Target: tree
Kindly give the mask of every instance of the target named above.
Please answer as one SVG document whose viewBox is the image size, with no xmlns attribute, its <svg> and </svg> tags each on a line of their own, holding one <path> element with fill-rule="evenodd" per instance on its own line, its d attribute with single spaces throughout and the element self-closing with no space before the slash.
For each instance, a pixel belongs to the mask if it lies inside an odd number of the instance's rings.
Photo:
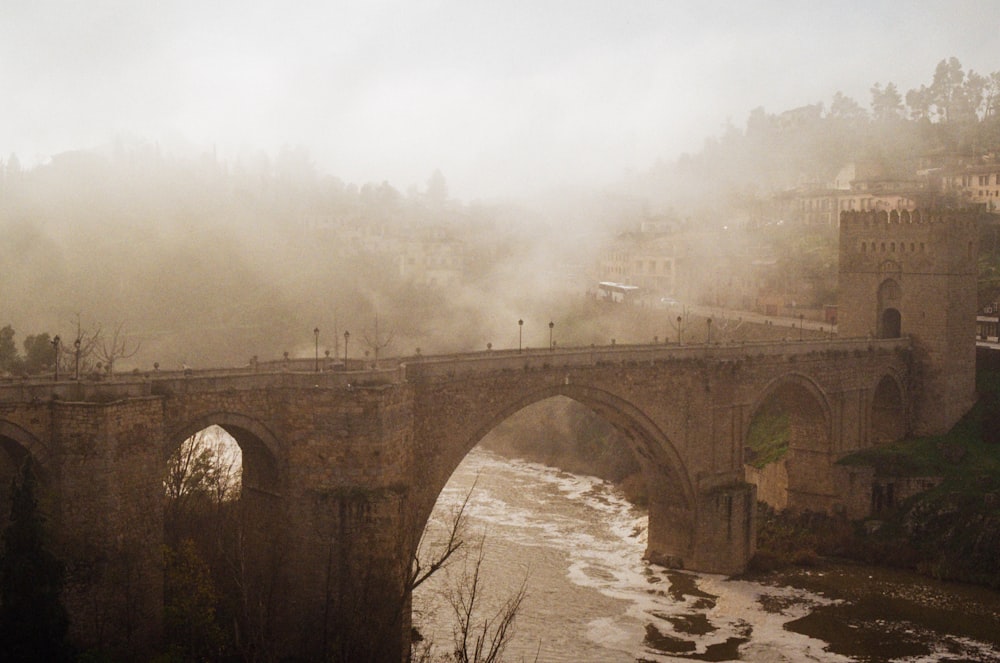
<svg viewBox="0 0 1000 663">
<path fill-rule="evenodd" d="M 930 90 L 922 84 L 919 90 L 915 89 L 909 90 L 906 94 L 906 104 L 909 109 L 910 118 L 915 121 L 931 121 L 931 114 L 932 96 Z"/>
<path fill-rule="evenodd" d="M 894 83 L 889 82 L 883 90 L 880 83 L 875 83 L 871 89 L 872 98 L 871 103 L 872 114 L 875 120 L 879 122 L 886 122 L 892 120 L 898 119 L 902 116 L 903 108 L 902 97 L 898 91 Z"/>
<path fill-rule="evenodd" d="M 9 522 L 3 534 L 3 550 L 0 559 L 0 661 L 69 661 L 71 652 L 66 640 L 68 618 L 60 599 L 64 577 L 63 565 L 46 549 L 43 530 L 44 522 L 34 494 L 36 478 L 30 456 L 23 465 L 12 487 L 12 501 Z"/>
<path fill-rule="evenodd" d="M 54 365 L 56 354 L 55 347 L 48 332 L 35 335 L 30 335 L 25 338 L 23 345 L 25 351 L 24 366 L 25 373 L 37 374 L 51 369 Z"/>
<path fill-rule="evenodd" d="M 216 620 L 216 604 L 219 599 L 208 566 L 200 556 L 194 541 L 187 539 L 181 543 L 178 550 L 167 549 L 165 553 L 165 571 L 164 592 L 165 596 L 164 627 L 166 640 L 173 653 L 180 654 L 183 660 L 201 661 L 218 659 L 223 643 L 223 633 Z"/>
<path fill-rule="evenodd" d="M 11 372 L 17 369 L 20 364 L 20 357 L 14 340 L 15 332 L 11 325 L 7 325 L 0 330 L 0 372 Z"/>
<path fill-rule="evenodd" d="M 172 530 L 180 528 L 183 520 L 189 519 L 196 505 L 216 507 L 226 502 L 234 501 L 239 498 L 242 466 L 240 453 L 219 429 L 209 428 L 199 432 L 184 441 L 170 456 L 164 481 L 164 489 L 167 502 L 166 516 L 168 528 Z"/>
<path fill-rule="evenodd" d="M 459 583 L 453 588 L 449 600 L 455 616 L 454 634 L 454 658 L 457 663 L 496 663 L 500 661 L 510 639 L 520 607 L 527 593 L 527 582 L 525 578 L 511 596 L 503 600 L 487 615 L 482 614 L 484 608 L 480 575 L 484 558 L 485 535 L 478 546 L 478 553 L 471 567 L 466 569 Z"/>
<path fill-rule="evenodd" d="M 957 58 L 952 57 L 946 60 L 941 60 L 936 67 L 931 86 L 928 89 L 931 102 L 939 119 L 943 122 L 948 122 L 955 119 L 956 106 L 960 106 L 962 99 L 962 85 L 965 77 L 961 64 Z"/>
<path fill-rule="evenodd" d="M 463 571 L 448 589 L 448 600 L 454 613 L 452 659 L 458 663 L 497 663 L 511 639 L 516 618 L 527 592 L 527 579 L 523 580 L 514 593 L 496 603 L 492 612 L 484 616 L 485 608 L 481 574 L 486 548 L 485 532 L 470 551 L 465 543 L 466 523 L 465 512 L 478 482 L 474 482 L 458 507 L 450 516 L 445 531 L 445 536 L 432 544 L 427 543 L 422 535 L 417 554 L 412 561 L 411 570 L 406 589 L 407 595 L 453 562 L 455 554 L 461 550 L 466 552 Z M 412 645 L 412 660 L 425 663 L 433 661 L 431 644 L 414 641 Z M 475 550 L 475 558 L 468 554 Z M 409 602 L 403 601 L 402 606 L 408 606 Z"/>
<path fill-rule="evenodd" d="M 867 114 L 858 102 L 839 91 L 833 97 L 830 108 L 830 117 L 854 123 L 863 122 L 867 120 Z"/>
<path fill-rule="evenodd" d="M 115 328 L 110 338 L 101 338 L 95 347 L 96 355 L 104 365 L 106 372 L 110 375 L 114 375 L 114 365 L 117 360 L 130 358 L 139 351 L 141 344 L 138 340 L 133 340 L 123 331 L 124 323 L 119 323 Z"/>
<path fill-rule="evenodd" d="M 381 350 L 390 346 L 393 340 L 393 333 L 391 332 L 384 336 L 380 335 L 378 315 L 376 312 L 374 323 L 374 334 L 370 337 L 366 332 L 364 335 L 364 342 L 372 351 L 374 355 L 374 367 L 377 368 L 378 366 L 379 355 Z"/>
<path fill-rule="evenodd" d="M 70 346 L 65 348 L 60 357 L 60 366 L 64 373 L 72 375 L 76 378 L 95 369 L 91 358 L 97 350 L 101 337 L 101 329 L 99 325 L 93 330 L 83 327 L 80 313 L 76 313 L 74 323 L 76 330 L 74 339 Z"/>
</svg>

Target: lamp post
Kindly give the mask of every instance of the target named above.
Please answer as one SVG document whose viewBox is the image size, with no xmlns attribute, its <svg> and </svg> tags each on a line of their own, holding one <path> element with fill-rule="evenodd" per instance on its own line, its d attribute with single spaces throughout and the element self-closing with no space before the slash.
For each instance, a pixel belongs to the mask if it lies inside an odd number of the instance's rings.
<svg viewBox="0 0 1000 663">
<path fill-rule="evenodd" d="M 549 325 L 550 335 L 550 344 L 549 342 L 551 352 L 554 349 L 553 340 L 553 334 L 554 322 L 550 321 Z"/>
<path fill-rule="evenodd" d="M 803 339 L 803 330 L 804 318 L 804 314 L 800 314 L 799 317 L 799 331 L 800 329 L 799 340 L 802 341 Z"/>
<path fill-rule="evenodd" d="M 317 326 L 314 330 L 315 346 L 315 366 L 314 368 L 315 372 L 319 372 L 320 368 L 319 363 L 318 340 L 320 330 Z"/>
<path fill-rule="evenodd" d="M 711 343 L 711 334 L 712 322 L 712 318 L 708 318 L 707 321 L 707 339 L 706 343 L 709 344 Z"/>
<path fill-rule="evenodd" d="M 344 335 L 344 369 L 347 370 L 348 347 L 348 343 L 350 336 L 350 332 L 345 330 Z"/>
<path fill-rule="evenodd" d="M 81 344 L 81 339 L 77 338 L 74 342 L 74 349 L 75 359 L 74 363 L 75 367 L 74 374 L 76 380 L 79 381 L 80 354 Z"/>
<path fill-rule="evenodd" d="M 54 381 L 58 381 L 59 377 L 59 360 L 60 340 L 61 340 L 59 335 L 55 335 L 51 341 L 51 343 L 53 346 L 55 354 L 54 369 Z"/>
<path fill-rule="evenodd" d="M 682 339 L 682 324 L 683 320 L 682 316 L 678 315 L 676 319 L 677 323 L 678 345 L 681 345 Z"/>
<path fill-rule="evenodd" d="M 522 338 L 523 326 L 524 322 L 522 318 L 518 320 L 519 330 L 519 338 L 518 349 L 519 355 L 522 351 Z"/>
</svg>

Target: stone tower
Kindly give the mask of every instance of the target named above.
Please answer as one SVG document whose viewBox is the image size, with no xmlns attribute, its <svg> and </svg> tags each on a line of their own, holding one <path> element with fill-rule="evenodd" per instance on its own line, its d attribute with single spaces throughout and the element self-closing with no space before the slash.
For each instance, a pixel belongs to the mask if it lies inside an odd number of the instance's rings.
<svg viewBox="0 0 1000 663">
<path fill-rule="evenodd" d="M 913 431 L 919 434 L 938 434 L 948 431 L 975 402 L 975 321 L 977 301 L 978 211 L 972 210 L 891 211 L 841 212 L 840 227 L 838 333 L 843 338 L 866 336 L 885 338 L 911 336 L 914 344 L 915 376 L 913 410 Z"/>
</svg>

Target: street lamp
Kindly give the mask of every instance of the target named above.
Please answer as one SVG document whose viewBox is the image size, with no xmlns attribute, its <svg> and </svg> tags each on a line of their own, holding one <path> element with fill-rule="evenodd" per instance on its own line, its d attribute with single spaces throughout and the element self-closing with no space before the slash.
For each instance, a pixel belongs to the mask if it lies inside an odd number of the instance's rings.
<svg viewBox="0 0 1000 663">
<path fill-rule="evenodd" d="M 678 345 L 681 345 L 682 335 L 682 324 L 683 320 L 682 316 L 678 315 L 676 319 L 677 323 Z"/>
<path fill-rule="evenodd" d="M 803 339 L 803 330 L 804 318 L 804 314 L 800 314 L 799 317 L 800 322 L 799 326 L 800 332 L 799 336 L 800 336 L 799 340 L 802 341 Z"/>
<path fill-rule="evenodd" d="M 55 335 L 51 341 L 55 352 L 54 380 L 58 382 L 59 376 L 59 360 L 60 340 L 61 340 L 59 335 Z"/>
<path fill-rule="evenodd" d="M 554 348 L 553 341 L 553 334 L 554 322 L 550 321 L 549 325 L 550 335 L 550 350 L 551 352 Z"/>
<path fill-rule="evenodd" d="M 707 321 L 707 339 L 706 343 L 709 344 L 711 343 L 711 334 L 712 322 L 712 318 L 708 318 Z"/>
<path fill-rule="evenodd" d="M 319 366 L 318 339 L 320 330 L 317 326 L 314 330 L 315 344 L 315 372 L 319 372 L 320 369 Z"/>
<path fill-rule="evenodd" d="M 522 318 L 518 320 L 519 330 L 519 338 L 518 351 L 520 355 L 522 348 L 522 338 L 523 326 L 524 322 Z"/>
<path fill-rule="evenodd" d="M 345 370 L 347 369 L 348 347 L 348 343 L 350 336 L 350 332 L 345 330 L 344 335 L 344 366 Z"/>
</svg>

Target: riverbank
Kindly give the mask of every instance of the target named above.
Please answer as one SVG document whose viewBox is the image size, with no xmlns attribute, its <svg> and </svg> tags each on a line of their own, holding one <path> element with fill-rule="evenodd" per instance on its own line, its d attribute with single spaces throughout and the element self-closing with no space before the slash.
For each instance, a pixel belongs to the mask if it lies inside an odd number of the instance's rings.
<svg viewBox="0 0 1000 663">
<path fill-rule="evenodd" d="M 849 526 L 828 518 L 820 526 L 830 530 L 813 550 L 820 554 L 832 554 L 874 564 L 911 569 L 933 578 L 969 582 L 1000 590 L 1000 352 L 989 357 L 981 356 L 977 373 L 978 404 L 946 435 L 905 439 L 897 443 L 860 452 L 842 459 L 841 463 L 874 467 L 876 481 L 887 486 L 898 480 L 924 477 L 939 482 L 936 487 L 896 504 L 888 503 L 874 516 Z M 783 523 L 761 519 L 761 553 L 765 556 L 795 547 L 792 542 L 777 543 L 784 533 L 804 540 L 793 515 Z"/>
<path fill-rule="evenodd" d="M 830 599 L 830 603 L 813 606 L 809 613 L 784 624 L 787 630 L 829 643 L 825 650 L 858 661 L 884 661 L 912 657 L 947 656 L 939 660 L 990 661 L 1000 652 L 1000 593 L 987 588 L 914 576 L 912 572 L 826 558 L 816 558 L 808 567 L 793 566 L 777 571 L 751 571 L 741 578 L 776 587 L 792 587 L 808 591 Z M 764 594 L 760 600 L 767 611 L 783 614 L 792 607 L 784 600 Z"/>
</svg>

